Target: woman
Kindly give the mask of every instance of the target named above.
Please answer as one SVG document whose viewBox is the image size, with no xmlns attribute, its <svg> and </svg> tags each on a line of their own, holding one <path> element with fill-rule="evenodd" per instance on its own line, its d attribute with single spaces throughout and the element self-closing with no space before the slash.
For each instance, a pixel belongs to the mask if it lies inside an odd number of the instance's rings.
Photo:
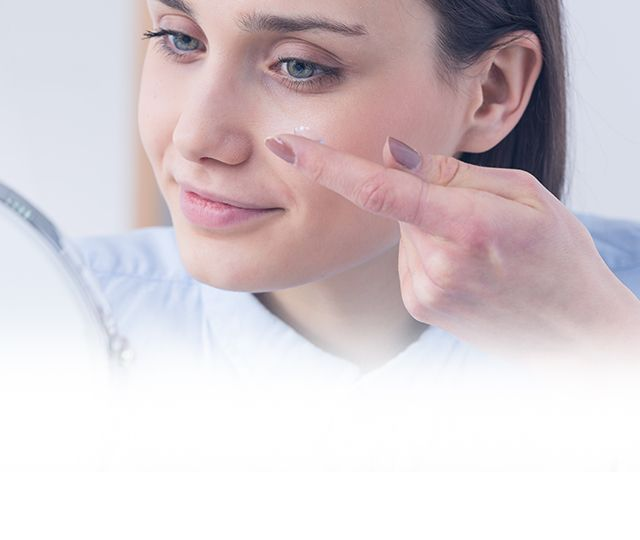
<svg viewBox="0 0 640 540">
<path fill-rule="evenodd" d="M 578 219 L 563 204 L 566 135 L 565 70 L 560 7 L 556 0 L 399 0 L 381 2 L 284 0 L 265 3 L 254 1 L 148 0 L 154 28 L 144 36 L 154 41 L 145 61 L 138 119 L 142 140 L 173 220 L 173 229 L 151 229 L 123 237 L 81 241 L 87 261 L 102 282 L 124 329 L 142 352 L 161 341 L 160 351 L 181 354 L 188 345 L 207 362 L 225 355 L 232 371 L 255 370 L 275 374 L 310 368 L 308 356 L 336 363 L 331 376 L 359 375 L 406 358 L 452 358 L 460 349 L 497 358 L 545 360 L 636 357 L 640 311 L 640 258 L 639 227 L 585 216 Z M 271 359 L 254 361 L 258 351 Z M 626 273 L 615 276 L 618 262 Z"/>
</svg>

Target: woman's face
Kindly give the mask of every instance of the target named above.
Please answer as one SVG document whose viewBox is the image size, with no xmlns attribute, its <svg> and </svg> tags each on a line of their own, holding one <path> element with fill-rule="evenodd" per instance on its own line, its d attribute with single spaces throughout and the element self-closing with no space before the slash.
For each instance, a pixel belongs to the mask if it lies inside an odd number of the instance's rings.
<svg viewBox="0 0 640 540">
<path fill-rule="evenodd" d="M 360 0 L 216 0 L 148 0 L 154 30 L 167 29 L 185 35 L 156 37 L 146 57 L 140 98 L 139 125 L 143 143 L 172 216 L 181 256 L 188 271 L 197 279 L 221 289 L 266 293 L 324 279 L 370 261 L 395 247 L 399 240 L 399 224 L 363 211 L 344 198 L 303 178 L 295 169 L 272 154 L 264 145 L 264 139 L 305 125 L 323 138 L 327 145 L 381 163 L 383 146 L 388 135 L 431 153 L 455 155 L 465 125 L 464 92 L 454 92 L 436 77 L 435 18 L 422 0 L 391 0 L 364 2 Z M 184 186 L 262 207 L 282 209 L 232 227 L 214 229 L 192 223 L 182 211 L 180 200 Z M 292 31 L 284 25 L 261 28 L 258 16 L 328 19 L 357 30 L 351 33 L 317 29 Z"/>
</svg>

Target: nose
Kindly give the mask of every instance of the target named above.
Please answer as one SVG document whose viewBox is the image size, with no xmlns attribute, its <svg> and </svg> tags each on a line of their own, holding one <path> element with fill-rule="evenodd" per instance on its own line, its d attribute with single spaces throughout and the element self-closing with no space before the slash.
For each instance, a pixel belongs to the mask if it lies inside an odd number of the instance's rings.
<svg viewBox="0 0 640 540">
<path fill-rule="evenodd" d="M 173 143 L 180 154 L 189 161 L 200 163 L 210 160 L 214 160 L 229 165 L 238 165 L 249 159 L 251 152 L 251 139 L 245 128 L 251 124 L 247 117 L 251 114 L 246 102 L 230 80 L 209 81 L 199 81 L 184 98 L 182 110 L 173 133 Z"/>
</svg>

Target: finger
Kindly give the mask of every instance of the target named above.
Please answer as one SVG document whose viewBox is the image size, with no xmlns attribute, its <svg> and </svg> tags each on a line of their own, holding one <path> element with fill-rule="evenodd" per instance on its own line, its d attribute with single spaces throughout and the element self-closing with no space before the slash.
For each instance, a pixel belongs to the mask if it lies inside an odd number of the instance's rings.
<svg viewBox="0 0 640 540">
<path fill-rule="evenodd" d="M 388 137 L 383 150 L 383 164 L 387 167 L 411 172 L 417 176 L 431 183 L 451 187 L 461 187 L 488 192 L 501 197 L 531 206 L 538 207 L 540 197 L 544 197 L 545 188 L 535 177 L 523 170 L 485 167 L 470 164 L 449 156 L 429 156 L 426 160 L 422 154 L 413 148 L 393 137 Z"/>
<path fill-rule="evenodd" d="M 397 221 L 411 224 L 431 234 L 453 240 L 469 237 L 469 227 L 474 227 L 484 214 L 488 217 L 508 213 L 508 208 L 498 207 L 491 210 L 486 206 L 492 204 L 506 204 L 505 200 L 497 196 L 471 189 L 445 186 L 424 181 L 412 173 L 387 168 L 382 165 L 329 147 L 302 137 L 291 135 L 282 135 L 277 138 L 289 148 L 276 148 L 278 154 L 288 152 L 283 158 L 295 165 L 302 174 L 311 180 L 338 193 L 366 211 Z"/>
<path fill-rule="evenodd" d="M 344 152 L 305 138 L 287 134 L 278 136 L 274 141 L 281 141 L 289 147 L 284 149 L 280 143 L 266 142 L 267 146 L 278 155 L 293 164 L 306 178 L 339 194 L 361 208 L 377 215 L 398 221 L 412 222 L 418 210 L 418 203 L 425 186 L 421 179 L 405 172 L 389 169 L 378 163 Z"/>
</svg>

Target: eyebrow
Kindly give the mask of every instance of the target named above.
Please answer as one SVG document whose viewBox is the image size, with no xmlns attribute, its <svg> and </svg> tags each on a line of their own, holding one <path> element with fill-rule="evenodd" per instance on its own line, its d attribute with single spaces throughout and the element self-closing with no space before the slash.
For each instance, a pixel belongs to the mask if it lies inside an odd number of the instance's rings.
<svg viewBox="0 0 640 540">
<path fill-rule="evenodd" d="M 165 5 L 170 8 L 180 11 L 191 17 L 195 19 L 197 18 L 195 11 L 192 7 L 187 1 L 183 0 L 157 0 L 161 3 Z"/>
<path fill-rule="evenodd" d="M 352 37 L 365 36 L 369 33 L 363 24 L 348 25 L 342 22 L 315 15 L 290 17 L 285 17 L 254 11 L 254 12 L 242 14 L 236 21 L 241 30 L 252 33 L 265 32 L 290 33 L 312 30 L 322 30 Z M 180 11 L 197 20 L 196 12 L 187 0 L 157 0 L 168 7 Z"/>
<path fill-rule="evenodd" d="M 287 17 L 278 16 L 259 12 L 253 12 L 241 15 L 237 22 L 239 27 L 243 30 L 249 32 L 276 32 L 280 33 L 297 32 L 312 30 L 323 30 L 348 36 L 363 36 L 368 35 L 367 28 L 360 24 L 352 25 L 348 25 L 341 22 L 314 15 L 307 16 Z"/>
</svg>

